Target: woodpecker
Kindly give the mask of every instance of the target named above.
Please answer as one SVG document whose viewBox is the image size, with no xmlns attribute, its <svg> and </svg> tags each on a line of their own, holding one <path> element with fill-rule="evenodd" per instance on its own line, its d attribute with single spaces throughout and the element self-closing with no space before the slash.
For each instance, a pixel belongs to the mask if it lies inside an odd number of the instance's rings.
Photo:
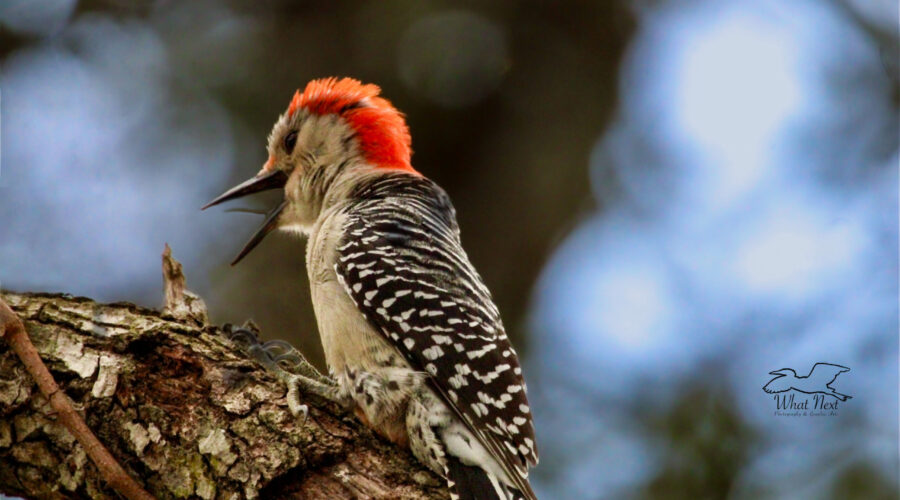
<svg viewBox="0 0 900 500">
<path fill-rule="evenodd" d="M 236 264 L 275 229 L 307 235 L 306 260 L 312 299 L 330 378 L 293 374 L 288 377 L 290 407 L 296 414 L 305 411 L 297 398 L 298 390 L 325 397 L 354 412 L 362 422 L 393 443 L 408 448 L 418 460 L 446 479 L 453 499 L 536 499 L 528 480 L 528 469 L 538 463 L 535 433 L 520 365 L 490 293 L 462 247 L 454 209 L 446 192 L 411 166 L 411 137 L 403 115 L 372 85 L 348 78 L 312 80 L 303 91 L 298 90 L 268 136 L 268 159 L 256 176 L 216 197 L 209 206 L 269 189 L 283 189 L 284 196 L 231 264 Z"/>
</svg>

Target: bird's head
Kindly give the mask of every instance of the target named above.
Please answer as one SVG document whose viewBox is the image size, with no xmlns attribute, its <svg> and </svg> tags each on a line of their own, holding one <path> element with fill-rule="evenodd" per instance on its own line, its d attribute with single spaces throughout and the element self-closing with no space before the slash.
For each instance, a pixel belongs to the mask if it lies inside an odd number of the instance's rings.
<svg viewBox="0 0 900 500">
<path fill-rule="evenodd" d="M 231 264 L 236 264 L 270 232 L 278 228 L 303 231 L 315 222 L 328 192 L 335 182 L 349 172 L 364 173 L 385 170 L 404 171 L 418 175 L 411 165 L 411 138 L 403 116 L 389 101 L 379 96 L 380 87 L 349 78 L 327 78 L 310 81 L 304 89 L 295 93 L 285 113 L 279 117 L 268 138 L 268 159 L 254 177 L 227 191 L 207 204 L 204 208 L 265 190 L 284 188 L 284 201 L 269 213 L 264 224 L 250 240 Z"/>
<path fill-rule="evenodd" d="M 793 369 L 787 368 L 782 369 L 774 371 L 768 373 L 771 375 L 782 376 L 786 376 L 790 375 L 791 376 L 796 377 L 796 373 Z"/>
</svg>

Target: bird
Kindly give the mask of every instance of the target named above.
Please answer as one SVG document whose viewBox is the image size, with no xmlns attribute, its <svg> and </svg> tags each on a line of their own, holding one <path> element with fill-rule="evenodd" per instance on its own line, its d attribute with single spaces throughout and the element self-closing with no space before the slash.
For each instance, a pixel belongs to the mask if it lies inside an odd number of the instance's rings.
<svg viewBox="0 0 900 500">
<path fill-rule="evenodd" d="M 445 190 L 411 166 L 411 136 L 403 114 L 381 95 L 380 87 L 351 78 L 315 79 L 296 92 L 268 135 L 268 159 L 254 177 L 228 190 L 208 203 L 204 208 L 266 190 L 282 189 L 284 196 L 231 263 L 236 264 L 275 230 L 307 236 L 305 259 L 315 316 L 330 376 L 324 380 L 301 374 L 284 374 L 291 411 L 299 416 L 306 411 L 297 394 L 304 392 L 326 398 L 355 413 L 363 423 L 388 440 L 409 449 L 418 460 L 445 479 L 452 498 L 471 500 L 504 499 L 537 499 L 528 479 L 529 469 L 539 463 L 534 426 L 519 358 L 507 335 L 493 297 L 462 247 L 455 210 Z"/>
<path fill-rule="evenodd" d="M 776 375 L 762 388 L 768 393 L 778 393 L 793 390 L 809 394 L 819 393 L 832 396 L 843 402 L 852 397 L 836 392 L 831 385 L 841 373 L 850 371 L 849 367 L 821 362 L 814 365 L 807 376 L 798 376 L 792 368 L 786 368 L 770 372 L 769 375 Z"/>
</svg>

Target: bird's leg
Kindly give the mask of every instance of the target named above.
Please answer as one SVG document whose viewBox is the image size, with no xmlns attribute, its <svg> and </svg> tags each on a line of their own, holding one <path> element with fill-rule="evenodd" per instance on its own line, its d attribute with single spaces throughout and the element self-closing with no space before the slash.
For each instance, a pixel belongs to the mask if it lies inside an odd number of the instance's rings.
<svg viewBox="0 0 900 500">
<path fill-rule="evenodd" d="M 298 351 L 285 341 L 277 340 L 260 343 L 253 324 L 238 328 L 227 325 L 225 330 L 231 340 L 239 345 L 251 357 L 288 386 L 287 400 L 289 409 L 294 416 L 305 419 L 308 414 L 308 407 L 301 403 L 300 392 L 311 394 L 335 403 L 344 410 L 351 408 L 351 398 L 344 395 L 337 383 L 332 379 L 318 372 Z"/>
</svg>

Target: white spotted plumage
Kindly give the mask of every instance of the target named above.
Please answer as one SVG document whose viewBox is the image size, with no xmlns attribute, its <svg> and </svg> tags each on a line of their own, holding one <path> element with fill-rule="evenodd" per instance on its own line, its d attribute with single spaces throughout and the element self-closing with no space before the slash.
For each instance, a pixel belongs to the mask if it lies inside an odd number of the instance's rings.
<svg viewBox="0 0 900 500">
<path fill-rule="evenodd" d="M 533 425 L 518 361 L 503 328 L 498 311 L 487 289 L 462 249 L 453 209 L 445 193 L 431 181 L 411 174 L 395 173 L 382 176 L 360 187 L 352 196 L 353 201 L 345 210 L 343 234 L 334 268 L 348 294 L 384 336 L 391 341 L 413 368 L 428 372 L 430 384 L 502 467 L 514 487 L 530 494 L 526 479 L 528 467 L 537 463 Z"/>
</svg>

